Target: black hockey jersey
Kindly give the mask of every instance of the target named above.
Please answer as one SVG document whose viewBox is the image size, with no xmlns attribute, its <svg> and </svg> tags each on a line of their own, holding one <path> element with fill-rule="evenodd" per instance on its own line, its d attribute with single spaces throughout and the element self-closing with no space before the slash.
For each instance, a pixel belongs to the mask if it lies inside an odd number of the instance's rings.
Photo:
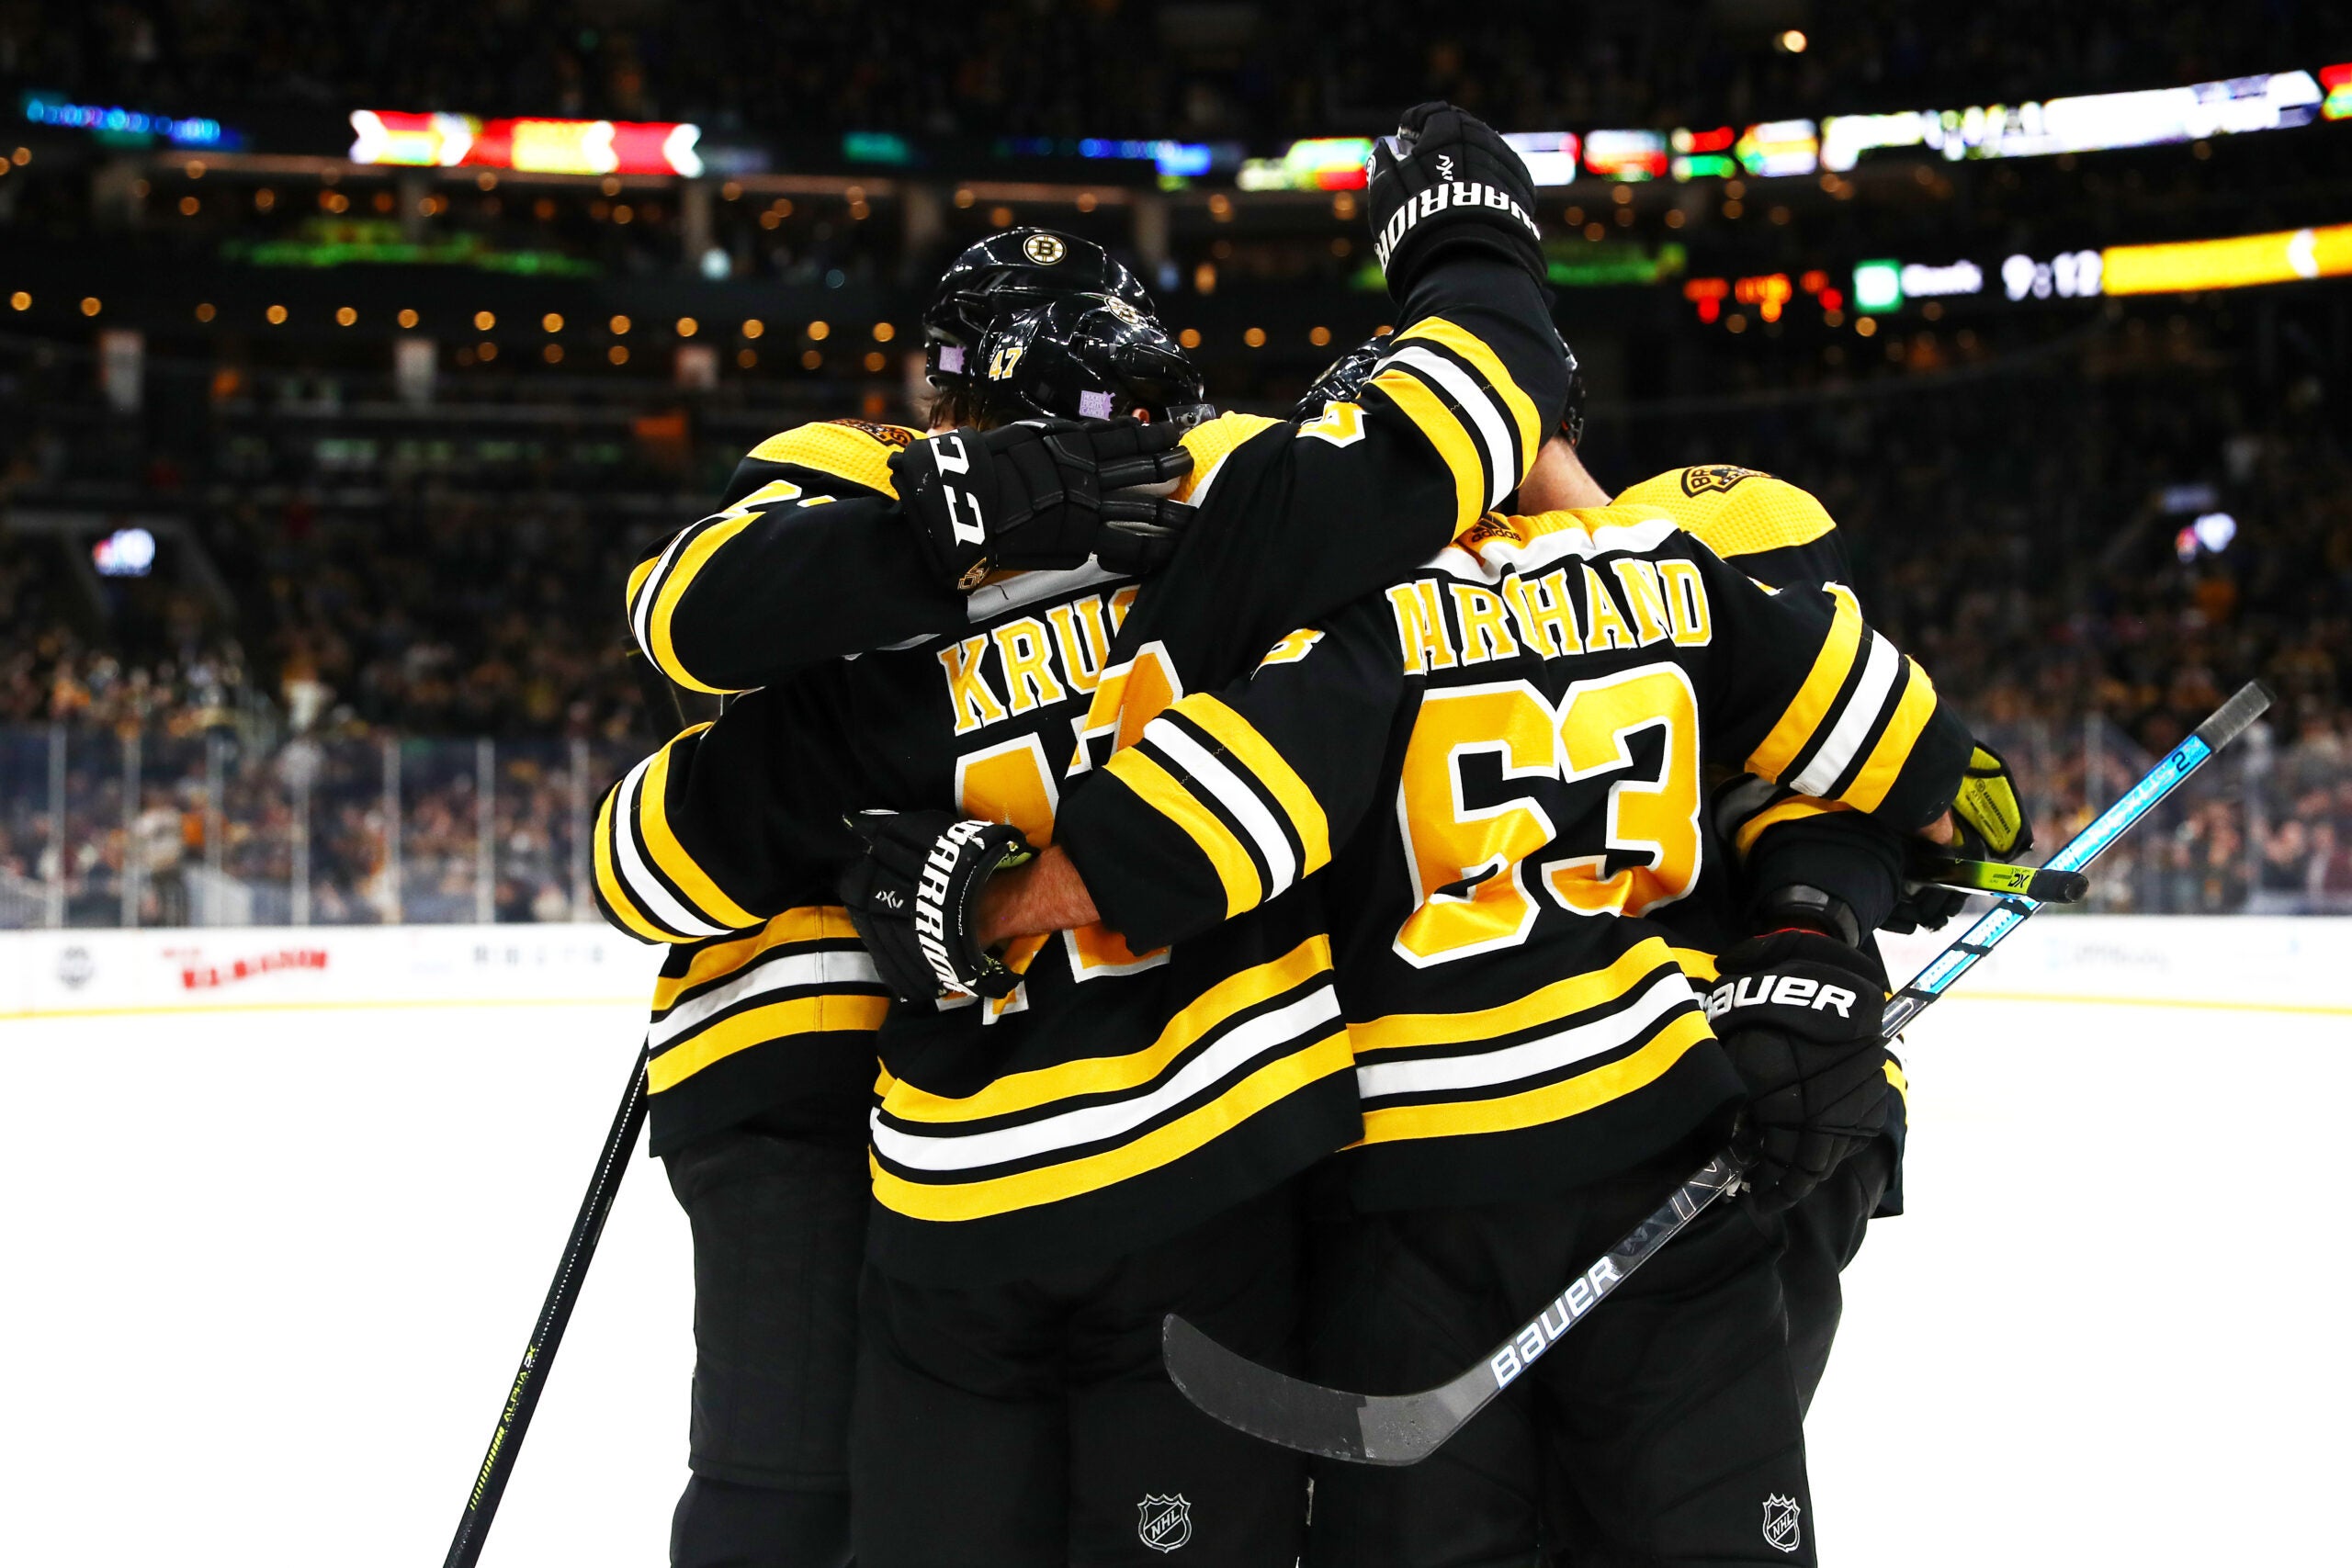
<svg viewBox="0 0 2352 1568">
<path fill-rule="evenodd" d="M 1282 628 L 1370 591 L 1517 487 L 1558 412 L 1565 370 L 1533 284 L 1510 269 L 1468 259 L 1435 272 L 1409 306 L 1387 367 L 1362 397 L 1306 427 L 1230 414 L 1186 434 L 1196 467 L 1180 491 L 1200 509 L 1173 562 L 1140 591 L 1097 572 L 1023 574 L 975 592 L 958 631 L 816 668 L 741 699 L 714 725 L 683 735 L 617 785 L 600 818 L 596 844 L 599 897 L 616 924 L 656 941 L 706 941 L 782 915 L 842 856 L 830 828 L 847 808 L 955 806 L 1052 840 L 1067 770 L 1085 771 L 1117 736 L 1121 716 L 1238 676 Z M 890 1010 L 878 1040 L 883 1069 L 871 1132 L 877 1210 L 869 1244 L 883 1267 L 918 1278 L 1008 1277 L 1077 1257 L 1112 1255 L 1192 1225 L 1353 1140 L 1360 1127 L 1321 920 L 1295 903 L 1229 923 L 1175 952 L 1136 952 L 1102 929 L 1024 943 L 1008 955 L 1024 980 L 1010 998 Z M 693 594 L 682 590 L 647 650 L 665 668 L 695 647 Z M 822 582 L 752 583 L 737 577 L 718 585 L 786 619 Z M 691 540 L 638 579 L 634 599 L 661 595 L 656 578 L 691 561 Z M 723 684 L 710 663 L 684 671 Z"/>
<path fill-rule="evenodd" d="M 1799 586 L 1774 594 L 1728 566 L 1657 508 L 1630 506 L 1484 521 L 1405 581 L 1278 644 L 1245 682 L 1181 697 L 1154 717 L 1065 805 L 1059 831 L 1107 922 L 1139 944 L 1187 940 L 1282 886 L 1284 869 L 1340 845 L 1324 885 L 1364 1124 L 1350 1173 L 1358 1201 L 1375 1207 L 1498 1201 L 1597 1178 L 1663 1151 L 1743 1095 L 1655 913 L 1690 896 L 1705 865 L 1702 765 L 1715 759 L 1908 829 L 1930 822 L 1950 804 L 1971 743 L 1922 671 L 1862 623 L 1849 595 Z"/>
</svg>

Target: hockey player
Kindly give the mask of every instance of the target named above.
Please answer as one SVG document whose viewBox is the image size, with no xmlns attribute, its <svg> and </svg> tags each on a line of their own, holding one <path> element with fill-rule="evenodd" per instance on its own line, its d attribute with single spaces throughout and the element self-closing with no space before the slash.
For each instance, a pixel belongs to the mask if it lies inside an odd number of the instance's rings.
<svg viewBox="0 0 2352 1568">
<path fill-rule="evenodd" d="M 1747 932 L 1792 927 L 1811 928 L 1857 949 L 1885 981 L 1872 932 L 1940 927 L 1961 905 L 1960 894 L 1906 880 L 1910 846 L 1861 816 L 1744 775 L 1715 789 L 1709 819 L 1726 850 L 1690 898 L 1659 912 L 1696 978 L 1713 979 L 1713 955 Z M 1906 1088 L 1899 1063 L 1889 1059 L 1886 1131 L 1833 1170 L 1805 1172 L 1789 1187 L 1788 1244 L 1781 1266 L 1801 1406 L 1808 1408 L 1823 1374 L 1842 1310 L 1841 1271 L 1857 1253 L 1871 1217 L 1902 1213 L 1901 1156 L 1906 1121 Z M 1769 474 L 1732 465 L 1702 465 L 1667 471 L 1617 495 L 1616 503 L 1657 506 L 1729 562 L 1769 587 L 1847 582 L 1851 572 L 1837 525 L 1811 494 Z M 1953 856 L 2014 860 L 2031 847 L 2032 834 L 2012 777 L 1997 753 L 1979 744 L 1955 808 Z M 1574 441 L 1555 440 L 1542 455 L 1521 495 L 1526 511 L 1606 504 L 1611 500 L 1583 467 Z"/>
<path fill-rule="evenodd" d="M 1649 507 L 1487 519 L 1419 572 L 1340 615 L 1280 641 L 1247 681 L 1170 703 L 1064 802 L 1054 851 L 1007 886 L 1075 874 L 1100 919 L 1134 945 L 1193 942 L 1281 886 L 1277 867 L 1311 859 L 1306 824 L 1332 848 L 1322 903 L 1329 914 L 1365 1131 L 1335 1168 L 1331 1194 L 1351 1212 L 1322 1250 L 1315 1355 L 1323 1379 L 1381 1393 L 1428 1385 L 1476 1360 L 1701 1162 L 1742 1102 L 1759 1122 L 1758 1199 L 1709 1213 L 1532 1371 L 1532 1394 L 1495 1405 L 1429 1462 L 1385 1475 L 1338 1466 L 1318 1474 L 1311 1562 L 1350 1564 L 1525 1562 L 1544 1540 L 1536 1500 L 1562 1478 L 1577 1506 L 1564 1531 L 1577 1562 L 1812 1562 L 1801 1530 L 1759 1530 L 1759 1509 L 1794 1519 L 1808 1505 L 1798 1403 L 1779 1298 L 1777 1190 L 1803 1174 L 1814 1144 L 1837 1152 L 1876 1134 L 1884 1100 L 1877 983 L 1849 948 L 1809 931 L 1781 931 L 1732 949 L 1702 1006 L 1651 912 L 1690 893 L 1705 864 L 1702 772 L 1711 761 L 1792 780 L 1905 832 L 1937 824 L 1959 790 L 1971 743 L 1922 673 L 1822 589 L 1766 592 Z M 1758 1092 L 1715 1042 L 1710 1015 L 1731 1035 L 1753 1016 L 1781 1038 L 1780 1078 Z M 976 964 L 1003 910 L 953 961 Z M 869 942 L 887 980 L 900 967 L 886 946 Z M 944 899 L 973 895 L 951 871 Z"/>
<path fill-rule="evenodd" d="M 989 999 L 893 1011 L 880 1040 L 886 1072 L 873 1133 L 876 1191 L 854 1470 L 858 1555 L 865 1562 L 1143 1561 L 1183 1543 L 1208 1561 L 1287 1562 L 1297 1546 L 1297 1472 L 1198 1418 L 1159 1373 L 1156 1323 L 1165 1310 L 1195 1312 L 1260 1354 L 1279 1354 L 1293 1324 L 1292 1220 L 1283 1179 L 1356 1133 L 1320 934 L 1271 921 L 1239 922 L 1182 956 L 1133 953 L 1100 931 L 1013 952 L 984 981 Z M 744 697 L 715 726 L 688 733 L 637 770 L 609 798 L 598 828 L 599 890 L 616 924 L 669 941 L 754 924 L 795 897 L 800 871 L 832 853 L 816 802 L 831 796 L 958 813 L 1048 836 L 1067 747 L 1087 712 L 1193 668 L 1219 680 L 1305 602 L 1340 603 L 1411 560 L 1518 484 L 1560 395 L 1523 168 L 1489 130 L 1440 106 L 1424 106 L 1380 157 L 1370 196 L 1408 350 L 1349 424 L 1309 439 L 1276 422 L 1226 416 L 1183 433 L 1199 515 L 1140 599 L 1111 571 L 1034 572 L 978 589 L 963 635 L 831 666 Z M 1032 438 L 1012 428 L 915 443 L 889 466 L 904 513 L 944 547 L 934 563 L 958 581 L 1005 559 L 1002 538 L 956 539 L 955 519 L 997 521 L 1026 484 L 1012 459 Z M 1130 362 L 1156 335 L 1105 304 L 1031 325 L 1030 355 L 1125 322 L 1106 361 Z M 1284 576 L 1227 571 L 1264 529 L 1288 541 Z M 823 583 L 765 581 L 772 618 Z M 749 670 L 767 657 L 752 626 L 724 649 Z M 1002 827 L 949 846 L 985 858 L 1006 842 Z"/>
<path fill-rule="evenodd" d="M 670 934 L 718 933 L 672 946 L 653 998 L 649 1095 L 651 1152 L 662 1157 L 694 1232 L 696 1344 L 687 1485 L 673 1521 L 673 1568 L 825 1568 L 849 1560 L 847 1447 L 856 1292 L 869 1197 L 865 1147 L 877 1031 L 888 999 L 833 894 L 828 863 L 741 930 L 727 908 Z M 692 693 L 791 682 L 795 672 L 879 644 L 967 627 L 972 605 L 898 502 L 888 465 L 921 437 L 908 428 L 845 419 L 801 425 L 761 443 L 741 464 L 718 512 L 669 540 L 631 576 L 628 609 L 632 637 L 666 677 Z M 1044 502 L 1022 525 L 1053 535 L 1047 558 L 1071 565 L 1095 550 L 1139 572 L 1169 544 L 1166 509 L 1100 504 L 1104 489 L 1171 480 L 1190 461 L 1173 444 L 1180 431 L 1123 421 L 1057 432 L 1023 448 Z M 1069 294 L 1110 298 L 1148 317 L 1153 302 L 1133 276 L 1097 245 L 1023 228 L 990 236 L 951 264 L 923 316 L 933 379 L 950 406 L 968 383 L 964 356 L 994 319 Z M 816 853 L 849 852 L 818 833 Z M 661 865 L 669 846 L 650 845 L 649 861 Z"/>
</svg>

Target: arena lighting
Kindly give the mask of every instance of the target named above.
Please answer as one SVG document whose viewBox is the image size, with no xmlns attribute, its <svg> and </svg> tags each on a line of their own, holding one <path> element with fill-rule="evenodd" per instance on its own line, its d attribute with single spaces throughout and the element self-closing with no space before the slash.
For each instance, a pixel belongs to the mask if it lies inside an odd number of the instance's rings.
<svg viewBox="0 0 2352 1568">
<path fill-rule="evenodd" d="M 1518 152 L 1528 169 L 1533 185 L 1539 187 L 1561 186 L 1572 184 L 1576 180 L 1580 141 L 1573 132 L 1560 131 L 1507 133 L 1503 140 Z"/>
<path fill-rule="evenodd" d="M 355 139 L 348 156 L 360 164 L 432 167 L 476 166 L 534 173 L 588 175 L 673 175 L 694 177 L 705 173 L 696 147 L 701 129 L 687 123 L 529 118 L 481 119 L 470 116 L 359 109 L 349 115 Z"/>
<path fill-rule="evenodd" d="M 2092 298 L 2102 293 L 2104 261 L 2100 252 L 2089 250 L 2062 254 L 2044 263 L 2022 254 L 2012 254 L 2003 261 L 2000 271 L 2005 291 L 2011 301 L 2020 301 L 2028 298 Z"/>
<path fill-rule="evenodd" d="M 1241 190 L 1351 190 L 1363 188 L 1366 183 L 1365 164 L 1373 145 L 1368 138 L 1318 138 L 1293 142 L 1281 158 L 1243 160 L 1236 175 L 1236 185 Z"/>
<path fill-rule="evenodd" d="M 1584 161 L 1589 173 L 1600 177 L 1627 181 L 1644 181 L 1666 176 L 1668 172 L 1668 139 L 1663 133 L 1646 130 L 1595 130 L 1585 138 Z"/>
<path fill-rule="evenodd" d="M 1900 273 L 1900 294 L 1908 298 L 1931 298 L 1978 294 L 1984 288 L 1984 272 L 1975 263 L 1964 260 L 1947 265 L 1905 264 Z"/>
<path fill-rule="evenodd" d="M 2102 254 L 2104 291 L 2110 296 L 2230 288 L 2352 275 L 2352 223 L 2334 226 L 2187 243 L 2108 247 Z"/>
<path fill-rule="evenodd" d="M 1728 125 L 1706 130 L 1678 129 L 1672 132 L 1668 141 L 1674 154 L 1669 164 L 1671 176 L 1679 182 L 1702 177 L 1731 177 L 1740 171 L 1733 151 L 1738 141 L 1737 131 Z"/>
<path fill-rule="evenodd" d="M 2176 536 L 2175 546 L 2177 558 L 2184 564 L 2193 561 L 2199 552 L 2213 555 L 2222 554 L 2235 537 L 2239 527 L 2233 516 L 2227 513 L 2213 512 L 2197 517 L 2193 523 L 2181 528 Z"/>
<path fill-rule="evenodd" d="M 1815 122 L 1809 119 L 1792 119 L 1750 125 L 1736 144 L 1736 160 L 1748 174 L 1758 177 L 1799 176 L 1813 175 L 1819 166 L 1819 141 Z"/>
<path fill-rule="evenodd" d="M 1853 269 L 1853 302 L 1857 311 L 1876 313 L 1899 309 L 1903 297 L 1903 268 L 1899 263 L 1887 260 L 1860 262 Z"/>
<path fill-rule="evenodd" d="M 2324 67 L 2318 73 L 2320 82 L 2325 92 L 2321 112 L 2324 118 L 2332 121 L 2352 118 L 2352 62 Z"/>
<path fill-rule="evenodd" d="M 225 130 L 218 120 L 200 117 L 181 118 L 110 107 L 72 104 L 28 93 L 22 99 L 23 117 L 29 122 L 62 129 L 89 130 L 105 138 L 149 140 L 161 139 L 178 146 L 230 149 L 242 144 L 243 137 Z"/>
<path fill-rule="evenodd" d="M 1866 152 L 1925 146 L 1951 160 L 2036 156 L 2158 145 L 2246 132 L 2287 129 L 2308 123 L 2319 113 L 2323 96 L 2319 83 L 2307 71 L 2291 71 L 2167 88 L 2054 98 L 2041 102 L 1829 118 L 1823 125 L 1820 167 L 1834 172 L 1849 171 Z"/>
<path fill-rule="evenodd" d="M 151 571 L 156 554 L 156 540 L 148 529 L 134 526 L 117 530 L 94 543 L 91 553 L 94 566 L 99 575 L 108 577 L 144 577 Z"/>
</svg>

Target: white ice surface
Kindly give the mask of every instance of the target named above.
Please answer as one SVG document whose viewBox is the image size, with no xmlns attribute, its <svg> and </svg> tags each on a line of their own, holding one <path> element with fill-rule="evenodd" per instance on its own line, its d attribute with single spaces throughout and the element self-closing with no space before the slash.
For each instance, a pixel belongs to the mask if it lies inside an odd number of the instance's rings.
<svg viewBox="0 0 2352 1568">
<path fill-rule="evenodd" d="M 642 1014 L 624 1005 L 0 1021 L 10 1129 L 0 1169 L 0 1563 L 410 1567 L 439 1562 L 632 1058 Z M 1877 1227 L 1849 1275 L 1847 1322 L 1811 1427 L 1815 1532 L 1832 1565 L 2296 1563 L 2347 1561 L 2334 1488 L 2347 1456 L 2344 1247 L 2332 1162 L 2352 1080 L 2345 1017 L 1952 998 L 1914 1032 L 1910 1215 Z M 486 1554 L 485 1564 L 655 1565 L 683 1471 L 691 1326 L 686 1228 L 655 1165 L 632 1168 Z"/>
</svg>

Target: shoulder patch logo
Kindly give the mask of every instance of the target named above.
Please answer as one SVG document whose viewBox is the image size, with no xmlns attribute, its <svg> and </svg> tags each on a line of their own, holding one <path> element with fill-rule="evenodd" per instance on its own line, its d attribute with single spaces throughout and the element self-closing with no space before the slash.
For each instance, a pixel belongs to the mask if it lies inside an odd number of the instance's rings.
<svg viewBox="0 0 2352 1568">
<path fill-rule="evenodd" d="M 825 422 L 855 430 L 884 445 L 899 448 L 909 447 L 915 438 L 913 433 L 904 428 L 876 423 L 854 418 L 844 417 Z"/>
<path fill-rule="evenodd" d="M 1727 491 L 1747 479 L 1771 477 L 1759 470 L 1730 465 L 1710 465 L 1687 468 L 1681 471 L 1680 483 L 1686 495 L 1695 497 L 1707 491 Z"/>
<path fill-rule="evenodd" d="M 1160 1495 L 1148 1494 L 1138 1506 L 1138 1538 L 1148 1549 L 1163 1553 L 1170 1553 L 1185 1545 L 1191 1538 L 1192 1529 L 1188 1502 L 1182 1495 Z"/>
<path fill-rule="evenodd" d="M 1800 1506 L 1792 1497 L 1772 1495 L 1763 1501 L 1762 1534 L 1766 1543 L 1785 1553 L 1794 1553 L 1801 1547 Z"/>
<path fill-rule="evenodd" d="M 1030 236 L 1023 244 L 1023 254 L 1034 263 L 1040 265 L 1053 265 L 1062 260 L 1068 252 L 1065 243 L 1055 235 L 1040 232 Z"/>
</svg>

